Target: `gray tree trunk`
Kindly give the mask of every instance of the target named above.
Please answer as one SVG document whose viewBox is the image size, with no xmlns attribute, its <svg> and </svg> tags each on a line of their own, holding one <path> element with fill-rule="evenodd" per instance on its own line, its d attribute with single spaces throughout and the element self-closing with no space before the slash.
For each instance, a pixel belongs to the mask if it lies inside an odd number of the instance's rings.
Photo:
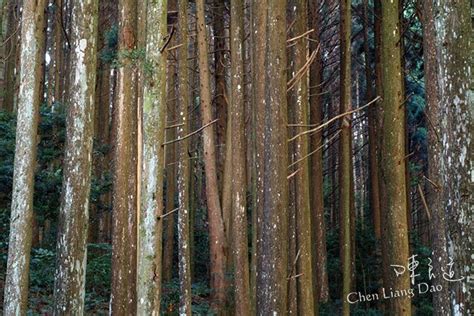
<svg viewBox="0 0 474 316">
<path fill-rule="evenodd" d="M 167 0 L 148 1 L 147 14 L 146 47 L 146 56 L 143 66 L 144 84 L 142 117 L 143 123 L 143 133 L 141 161 L 142 166 L 140 179 L 141 183 L 139 221 L 137 283 L 137 314 L 142 315 L 160 315 L 161 286 L 162 274 L 161 266 L 162 260 L 162 233 L 163 193 L 164 153 L 164 131 L 166 112 L 166 51 L 163 47 L 167 33 Z"/>
<path fill-rule="evenodd" d="M 261 92 L 262 99 L 257 99 L 257 108 L 263 110 L 257 117 L 257 124 L 261 124 L 261 128 L 257 128 L 257 138 L 263 143 L 257 144 L 257 159 L 260 164 L 259 169 L 261 179 L 256 181 L 259 192 L 257 204 L 261 203 L 262 208 L 258 215 L 257 267 L 256 288 L 257 297 L 256 302 L 257 315 L 286 315 L 287 309 L 288 225 L 288 181 L 287 177 L 288 163 L 287 120 L 286 80 L 287 76 L 286 35 L 286 0 L 273 0 L 262 6 L 261 11 L 257 12 L 256 21 L 258 31 L 262 26 L 268 29 L 262 56 L 257 51 L 256 62 L 264 61 L 257 67 L 263 67 L 264 78 L 263 82 L 256 82 L 258 96 Z"/>
<path fill-rule="evenodd" d="M 8 259 L 4 293 L 4 315 L 16 315 L 25 314 L 28 301 L 28 288 L 30 255 L 32 240 L 33 207 L 34 173 L 36 161 L 37 129 L 38 123 L 40 96 L 40 84 L 41 68 L 35 66 L 41 63 L 44 40 L 43 28 L 44 20 L 44 1 L 28 0 L 24 2 L 21 35 L 22 39 L 20 51 L 20 88 L 18 96 L 17 124 L 12 199 Z"/>
<path fill-rule="evenodd" d="M 87 0 L 74 2 L 72 13 L 71 32 L 70 36 L 71 44 L 69 89 L 67 95 L 68 114 L 66 126 L 67 134 L 67 140 L 65 152 L 62 197 L 59 218 L 57 249 L 57 263 L 54 288 L 55 314 L 60 315 L 73 313 L 82 314 L 84 310 L 85 282 L 87 251 L 86 244 L 88 227 L 89 199 L 91 176 L 91 159 L 93 139 L 93 121 L 96 73 L 97 27 L 98 1 Z"/>
<path fill-rule="evenodd" d="M 439 130 L 439 135 L 441 146 L 439 163 L 442 171 L 441 185 L 443 189 L 443 198 L 447 230 L 447 238 L 448 264 L 451 258 L 454 263 L 453 270 L 454 274 L 453 279 L 463 278 L 458 282 L 450 282 L 450 291 L 451 311 L 452 315 L 469 315 L 473 313 L 471 300 L 473 289 L 472 281 L 474 268 L 472 236 L 473 232 L 472 183 L 472 154 L 473 150 L 472 131 L 473 100 L 472 73 L 473 58 L 472 49 L 472 32 L 469 1 L 437 0 L 435 4 L 435 28 L 436 32 L 438 87 L 439 94 L 438 107 L 441 120 Z M 444 267 L 445 271 L 449 272 L 449 267 Z"/>
<path fill-rule="evenodd" d="M 191 267 L 190 248 L 191 248 L 190 237 L 190 161 L 188 152 L 189 148 L 189 140 L 185 139 L 178 143 L 177 175 L 178 199 L 179 208 L 178 213 L 178 242 L 179 264 L 180 293 L 180 305 L 179 309 L 180 315 L 191 315 L 191 305 L 192 301 L 191 294 Z M 178 49 L 178 114 L 178 120 L 183 126 L 178 128 L 178 137 L 181 138 L 189 133 L 190 117 L 188 113 L 188 108 L 191 98 L 191 90 L 188 81 L 188 62 L 189 52 L 188 29 L 188 0 L 179 0 L 179 13 L 178 30 L 179 42 L 184 45 Z"/>
</svg>

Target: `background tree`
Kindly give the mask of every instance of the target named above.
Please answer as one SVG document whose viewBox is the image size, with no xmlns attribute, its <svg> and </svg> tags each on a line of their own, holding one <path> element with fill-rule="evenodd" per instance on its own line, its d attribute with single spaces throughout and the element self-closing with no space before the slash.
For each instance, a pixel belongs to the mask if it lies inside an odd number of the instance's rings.
<svg viewBox="0 0 474 316">
<path fill-rule="evenodd" d="M 341 124 L 341 131 L 339 143 L 339 188 L 340 210 L 340 228 L 341 226 L 340 245 L 343 280 L 342 290 L 343 304 L 343 315 L 350 315 L 350 307 L 349 302 L 345 299 L 352 289 L 353 269 L 352 260 L 353 232 L 352 225 L 353 203 L 351 199 L 353 188 L 352 168 L 351 117 L 347 115 L 343 117 Z M 351 2 L 346 0 L 341 0 L 340 7 L 340 45 L 341 49 L 340 100 L 340 115 L 350 111 L 352 107 L 351 102 L 351 43 L 350 39 L 351 35 Z"/>
<path fill-rule="evenodd" d="M 211 94 L 208 54 L 208 44 L 205 17 L 205 13 L 204 0 L 198 0 L 196 3 L 197 30 L 198 40 L 197 38 L 200 81 L 200 93 L 202 125 L 207 127 L 203 131 L 203 139 L 204 161 L 206 181 L 206 193 L 209 224 L 209 236 L 211 263 L 211 269 L 210 273 L 213 301 L 216 311 L 221 311 L 225 303 L 225 290 L 226 286 L 225 273 L 225 265 L 227 254 L 224 226 L 221 210 L 217 178 L 216 159 L 215 143 L 212 123 Z"/>
<path fill-rule="evenodd" d="M 293 159 L 288 172 L 293 175 L 288 181 L 294 185 L 294 205 L 296 248 L 295 258 L 296 266 L 290 278 L 296 278 L 297 290 L 297 313 L 313 315 L 315 310 L 314 302 L 313 283 L 312 250 L 310 196 L 308 155 L 309 151 L 308 135 L 296 138 L 293 144 L 292 155 Z M 292 123 L 299 127 L 296 131 L 308 125 L 308 111 L 309 107 L 308 90 L 308 70 L 306 65 L 316 51 L 308 53 L 308 47 L 306 38 L 300 38 L 291 42 L 292 47 L 290 52 L 292 77 L 289 84 L 289 118 Z M 297 0 L 289 2 L 293 7 L 291 16 L 294 21 L 290 34 L 296 38 L 307 31 L 308 23 L 308 8 L 305 0 Z M 289 260 L 290 266 L 294 260 Z"/>
</svg>

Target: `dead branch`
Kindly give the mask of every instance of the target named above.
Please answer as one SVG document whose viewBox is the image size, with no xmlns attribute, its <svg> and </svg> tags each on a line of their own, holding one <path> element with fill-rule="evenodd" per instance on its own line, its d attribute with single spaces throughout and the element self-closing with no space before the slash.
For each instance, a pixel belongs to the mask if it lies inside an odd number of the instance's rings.
<svg viewBox="0 0 474 316">
<path fill-rule="evenodd" d="M 300 133 L 289 139 L 288 142 L 290 142 L 298 138 L 299 137 L 316 132 L 329 125 L 335 121 L 346 116 L 362 110 L 373 104 L 381 98 L 382 97 L 378 96 L 365 105 L 361 107 L 355 109 L 344 113 L 342 113 L 332 118 L 326 122 L 314 128 Z"/>
<path fill-rule="evenodd" d="M 217 122 L 220 119 L 216 119 L 206 124 L 200 128 L 193 132 L 184 136 L 183 137 L 168 141 L 162 144 L 162 146 L 164 146 L 177 142 L 181 141 L 190 137 L 200 132 L 206 128 L 207 127 Z"/>
</svg>

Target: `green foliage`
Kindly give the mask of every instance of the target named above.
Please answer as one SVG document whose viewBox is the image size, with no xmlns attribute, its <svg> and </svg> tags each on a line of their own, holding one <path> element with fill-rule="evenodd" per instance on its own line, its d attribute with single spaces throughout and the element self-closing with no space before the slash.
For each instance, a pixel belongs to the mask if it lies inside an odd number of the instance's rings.
<svg viewBox="0 0 474 316">
<path fill-rule="evenodd" d="M 113 64 L 117 59 L 118 37 L 118 27 L 117 25 L 113 25 L 109 30 L 105 32 L 104 39 L 105 43 L 104 47 L 101 51 L 100 53 L 100 57 L 103 62 L 107 64 Z"/>
<path fill-rule="evenodd" d="M 65 141 L 65 119 L 66 121 L 65 107 L 60 104 L 55 104 L 54 110 L 46 106 L 41 107 L 40 112 L 40 122 L 38 128 L 38 133 L 40 137 L 40 142 L 38 147 L 37 162 L 37 166 L 35 178 L 34 207 L 37 219 L 41 223 L 46 219 L 54 219 L 58 214 L 62 181 L 62 164 Z"/>
<path fill-rule="evenodd" d="M 376 253 L 377 245 L 373 228 L 365 222 L 364 226 L 359 220 L 356 224 L 356 263 L 355 283 L 356 287 L 355 291 L 369 294 L 376 293 L 379 286 L 378 282 L 381 277 L 380 271 L 381 263 L 380 255 Z M 342 277 L 340 261 L 339 244 L 339 229 L 333 229 L 328 231 L 327 238 L 327 247 L 328 261 L 327 265 L 329 281 L 329 289 L 330 297 L 335 298 L 340 298 L 342 289 L 341 287 Z M 351 306 L 352 315 L 382 315 L 377 310 L 376 301 L 355 304 Z M 340 313 L 339 309 L 342 307 L 342 301 L 337 299 L 321 305 L 321 315 L 335 315 Z"/>
<path fill-rule="evenodd" d="M 14 115 L 5 111 L 0 111 L 0 207 L 6 207 L 11 193 L 11 189 L 13 182 L 13 166 L 15 146 L 15 139 L 16 119 Z"/>
<path fill-rule="evenodd" d="M 86 300 L 85 305 L 87 313 L 100 314 L 107 312 L 110 293 L 111 259 L 111 246 L 107 244 L 88 244 L 88 258 L 86 276 Z M 52 313 L 55 263 L 55 251 L 40 248 L 33 249 L 31 258 L 30 271 L 29 315 L 48 315 Z"/>
<path fill-rule="evenodd" d="M 429 268 L 428 266 L 430 257 L 432 252 L 430 248 L 423 246 L 418 238 L 414 237 L 412 242 L 412 246 L 413 252 L 411 255 L 417 255 L 416 260 L 419 261 L 419 266 L 417 267 L 416 272 L 420 276 L 417 276 L 415 280 L 416 284 L 425 283 L 432 285 L 428 276 L 428 272 Z M 432 296 L 432 292 L 427 293 L 415 295 L 413 299 L 413 304 L 416 311 L 416 315 L 426 316 L 433 315 Z"/>
<path fill-rule="evenodd" d="M 88 244 L 88 251 L 87 265 L 86 278 L 86 310 L 90 311 L 107 310 L 111 288 L 111 258 L 112 248 L 110 244 Z"/>
<path fill-rule="evenodd" d="M 168 283 L 163 284 L 162 291 L 161 309 L 165 315 L 178 315 L 179 303 L 180 298 L 179 279 L 175 278 Z M 192 310 L 193 314 L 200 315 L 212 315 L 210 308 L 209 300 L 210 296 L 210 290 L 206 282 L 198 282 L 193 284 L 192 285 Z"/>
</svg>

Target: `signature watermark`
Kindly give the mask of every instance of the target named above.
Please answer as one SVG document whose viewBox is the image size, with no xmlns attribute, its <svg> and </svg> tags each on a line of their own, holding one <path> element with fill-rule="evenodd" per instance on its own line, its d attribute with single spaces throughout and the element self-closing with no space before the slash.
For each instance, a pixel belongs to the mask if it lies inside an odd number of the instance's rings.
<svg viewBox="0 0 474 316">
<path fill-rule="evenodd" d="M 420 263 L 417 259 L 418 255 L 416 254 L 408 258 L 407 265 L 390 265 L 395 273 L 395 277 L 400 277 L 406 273 L 410 273 L 410 279 L 411 287 L 404 289 L 395 289 L 382 287 L 378 293 L 365 294 L 361 292 L 352 292 L 347 295 L 346 300 L 351 304 L 362 302 L 368 302 L 373 301 L 406 297 L 413 298 L 416 294 L 420 295 L 428 293 L 442 292 L 443 288 L 441 285 L 431 285 L 426 282 L 416 282 L 420 275 L 417 271 Z M 454 263 L 453 259 L 449 256 L 449 262 L 446 266 L 441 268 L 442 275 L 438 276 L 434 274 L 431 258 L 428 258 L 428 279 L 431 280 L 437 277 L 441 277 L 448 282 L 461 282 L 465 277 L 456 277 L 453 269 Z"/>
</svg>

